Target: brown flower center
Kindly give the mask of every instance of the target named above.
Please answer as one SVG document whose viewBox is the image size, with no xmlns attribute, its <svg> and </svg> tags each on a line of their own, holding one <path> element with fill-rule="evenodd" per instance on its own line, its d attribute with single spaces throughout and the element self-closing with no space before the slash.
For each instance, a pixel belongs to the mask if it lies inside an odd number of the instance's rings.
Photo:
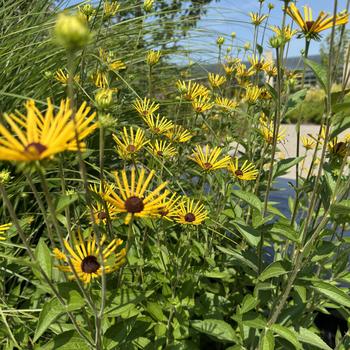
<svg viewBox="0 0 350 350">
<path fill-rule="evenodd" d="M 37 153 L 39 155 L 44 152 L 47 148 L 46 146 L 40 143 L 36 142 L 32 142 L 25 147 L 25 151 L 28 152 L 33 153 Z"/>
<path fill-rule="evenodd" d="M 161 151 L 157 151 L 157 155 L 162 156 L 163 156 L 163 152 Z"/>
<path fill-rule="evenodd" d="M 84 258 L 81 263 L 81 268 L 84 273 L 90 273 L 88 274 L 96 273 L 97 271 L 100 267 L 100 265 L 95 256 L 94 256 L 91 255 Z"/>
<path fill-rule="evenodd" d="M 160 132 L 160 128 L 156 127 L 155 126 L 154 131 L 155 133 L 159 133 Z"/>
<path fill-rule="evenodd" d="M 193 213 L 187 213 L 184 218 L 186 222 L 191 222 L 195 221 L 196 217 L 195 216 Z"/>
<path fill-rule="evenodd" d="M 235 175 L 238 176 L 243 176 L 243 171 L 239 169 L 238 168 L 235 172 Z"/>
<path fill-rule="evenodd" d="M 107 213 L 104 211 L 100 211 L 97 215 L 98 219 L 103 220 L 107 218 Z"/>
<path fill-rule="evenodd" d="M 127 151 L 131 153 L 135 152 L 136 150 L 136 149 L 135 145 L 131 144 L 130 143 L 127 147 Z"/>
<path fill-rule="evenodd" d="M 144 208 L 144 204 L 142 199 L 136 196 L 132 196 L 128 198 L 127 198 L 125 202 L 125 209 L 130 213 L 137 213 L 141 212 Z"/>
<path fill-rule="evenodd" d="M 207 162 L 208 163 L 204 163 L 203 166 L 206 170 L 208 170 L 212 168 L 214 166 L 212 164 Z"/>
<path fill-rule="evenodd" d="M 169 212 L 169 210 L 165 209 L 163 209 L 159 211 L 159 214 L 162 216 L 166 216 Z"/>
<path fill-rule="evenodd" d="M 315 22 L 313 21 L 306 21 L 305 24 L 308 31 L 310 31 Z"/>
</svg>

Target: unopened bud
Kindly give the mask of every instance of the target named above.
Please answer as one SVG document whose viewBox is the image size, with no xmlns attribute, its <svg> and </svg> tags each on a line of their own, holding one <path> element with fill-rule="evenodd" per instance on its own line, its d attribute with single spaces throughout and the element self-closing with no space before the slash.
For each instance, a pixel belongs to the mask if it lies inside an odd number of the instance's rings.
<svg viewBox="0 0 350 350">
<path fill-rule="evenodd" d="M 76 15 L 71 15 L 64 13 L 58 15 L 55 27 L 55 36 L 58 43 L 68 50 L 72 50 L 81 48 L 87 45 L 90 39 L 91 35 L 86 21 L 82 16 Z"/>
</svg>

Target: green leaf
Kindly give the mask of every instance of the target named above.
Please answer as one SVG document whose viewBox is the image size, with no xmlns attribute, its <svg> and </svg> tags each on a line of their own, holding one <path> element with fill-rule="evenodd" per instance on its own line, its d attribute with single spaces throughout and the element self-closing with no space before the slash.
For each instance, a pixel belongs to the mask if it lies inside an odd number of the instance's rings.
<svg viewBox="0 0 350 350">
<path fill-rule="evenodd" d="M 160 305 L 156 302 L 149 302 L 146 308 L 149 313 L 155 320 L 162 321 L 167 321 L 167 319 L 164 314 Z"/>
<path fill-rule="evenodd" d="M 67 306 L 62 305 L 56 297 L 52 299 L 45 303 L 40 313 L 39 318 L 35 332 L 33 341 L 35 342 L 58 317 L 66 312 L 81 309 L 85 302 L 77 291 L 73 288 L 69 291 L 64 292 L 62 288 L 59 291 L 63 291 L 62 297 L 67 299 Z"/>
<path fill-rule="evenodd" d="M 265 270 L 258 276 L 259 280 L 264 281 L 270 278 L 277 277 L 281 275 L 285 274 L 289 272 L 286 268 L 286 263 L 283 261 L 275 261 L 265 268 Z"/>
<path fill-rule="evenodd" d="M 275 324 L 271 326 L 271 330 L 278 335 L 288 341 L 298 350 L 302 350 L 302 346 L 298 339 L 298 334 L 296 331 L 278 324 Z"/>
<path fill-rule="evenodd" d="M 231 256 L 235 259 L 237 260 L 244 265 L 245 265 L 257 273 L 258 269 L 257 265 L 252 262 L 252 261 L 243 256 L 240 252 L 220 246 L 217 246 L 217 250 L 218 249 L 222 252 Z"/>
<path fill-rule="evenodd" d="M 256 247 L 259 244 L 260 240 L 260 235 L 258 231 L 242 223 L 238 222 L 237 223 L 237 220 L 232 222 L 233 224 L 236 228 L 242 235 L 252 247 Z"/>
<path fill-rule="evenodd" d="M 348 307 L 350 307 L 350 297 L 343 291 L 339 288 L 327 282 L 321 281 L 312 281 L 312 287 L 319 292 L 324 295 L 338 304 Z"/>
<path fill-rule="evenodd" d="M 350 128 L 350 116 L 341 116 L 341 118 L 334 128 L 333 129 L 330 135 L 330 139 L 332 139 L 337 136 L 342 132 Z M 350 112 L 350 102 L 348 102 L 349 106 L 349 114 Z"/>
<path fill-rule="evenodd" d="M 57 298 L 54 298 L 49 301 L 45 303 L 40 313 L 39 318 L 35 332 L 33 342 L 37 341 L 40 337 L 47 329 L 50 325 L 53 322 L 64 312 L 63 308 L 61 304 L 58 300 Z"/>
<path fill-rule="evenodd" d="M 304 100 L 306 96 L 307 90 L 308 89 L 304 89 L 300 90 L 291 95 L 287 103 L 287 111 L 286 113 L 290 112 L 296 109 Z"/>
<path fill-rule="evenodd" d="M 237 338 L 235 332 L 231 326 L 223 320 L 211 319 L 206 319 L 204 320 L 195 320 L 191 321 L 191 327 L 199 332 L 204 333 L 211 336 L 220 341 L 227 342 L 236 342 Z"/>
<path fill-rule="evenodd" d="M 56 212 L 57 214 L 61 212 L 67 207 L 78 199 L 78 195 L 75 193 L 73 194 L 65 195 L 61 194 L 59 198 L 56 207 Z"/>
<path fill-rule="evenodd" d="M 263 208 L 263 204 L 258 197 L 254 194 L 253 193 L 240 190 L 233 190 L 232 193 L 235 196 L 249 204 L 252 207 L 256 209 L 261 213 Z"/>
<path fill-rule="evenodd" d="M 298 337 L 299 341 L 303 342 L 304 343 L 310 344 L 315 347 L 317 347 L 324 350 L 332 350 L 318 335 L 307 329 L 302 327 L 300 327 L 300 329 Z"/>
<path fill-rule="evenodd" d="M 259 350 L 274 350 L 275 346 L 275 343 L 273 333 L 271 330 L 266 330 L 261 333 L 260 344 Z"/>
<path fill-rule="evenodd" d="M 290 225 L 289 221 L 281 219 L 278 222 L 274 223 L 270 231 L 272 233 L 270 234 L 275 234 L 280 235 L 287 238 L 292 241 L 299 243 L 301 238 L 299 233 L 294 230 Z"/>
<path fill-rule="evenodd" d="M 48 343 L 41 347 L 42 350 L 90 350 L 90 348 L 82 338 L 73 331 L 66 331 L 54 337 L 55 338 Z"/>
<path fill-rule="evenodd" d="M 80 291 L 79 287 L 73 282 L 66 282 L 64 283 L 60 283 L 58 286 L 58 290 L 63 299 L 65 299 L 67 304 L 67 311 L 72 311 L 77 310 L 85 306 L 86 302 Z"/>
<path fill-rule="evenodd" d="M 35 252 L 35 256 L 41 267 L 51 280 L 52 274 L 52 261 L 50 249 L 47 246 L 43 237 L 41 237 L 36 247 Z M 39 274 L 39 277 L 41 277 L 41 274 Z"/>
<path fill-rule="evenodd" d="M 273 170 L 274 171 L 273 178 L 274 179 L 287 173 L 287 171 L 305 158 L 304 156 L 300 156 L 302 157 L 290 158 L 284 159 L 278 162 L 276 166 Z"/>
<path fill-rule="evenodd" d="M 316 76 L 321 86 L 327 94 L 328 90 L 328 75 L 327 68 L 324 66 L 311 60 L 305 58 L 304 61 L 307 66 L 309 66 Z"/>
<path fill-rule="evenodd" d="M 241 310 L 241 314 L 248 312 L 254 308 L 258 305 L 259 301 L 251 295 L 249 294 L 247 294 L 244 298 L 242 302 Z"/>
</svg>

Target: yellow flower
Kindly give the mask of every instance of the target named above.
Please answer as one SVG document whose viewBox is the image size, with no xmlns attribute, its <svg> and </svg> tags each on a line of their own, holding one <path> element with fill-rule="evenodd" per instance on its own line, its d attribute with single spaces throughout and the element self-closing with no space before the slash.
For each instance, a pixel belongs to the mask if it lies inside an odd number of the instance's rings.
<svg viewBox="0 0 350 350">
<path fill-rule="evenodd" d="M 272 62 L 268 61 L 267 64 L 268 62 L 268 67 L 265 68 L 265 70 L 266 74 L 270 77 L 277 76 L 278 72 L 277 69 L 277 67 L 273 65 L 275 64 Z"/>
<path fill-rule="evenodd" d="M 250 163 L 246 160 L 244 162 L 242 166 L 239 166 L 238 158 L 233 159 L 235 160 L 231 160 L 228 166 L 228 170 L 230 171 L 232 175 L 241 180 L 247 181 L 254 180 L 257 178 L 259 172 L 255 168 L 254 164 Z"/>
<path fill-rule="evenodd" d="M 185 99 L 191 101 L 200 96 L 204 97 L 208 96 L 210 92 L 206 87 L 202 85 L 192 81 L 188 81 L 187 83 L 184 81 L 178 80 L 176 84 L 176 86 L 181 95 L 183 95 Z"/>
<path fill-rule="evenodd" d="M 246 88 L 246 91 L 244 99 L 246 102 L 254 104 L 259 98 L 261 93 L 261 89 L 257 86 L 250 86 Z"/>
<path fill-rule="evenodd" d="M 208 216 L 203 204 L 199 202 L 195 202 L 194 200 L 189 198 L 184 198 L 179 204 L 176 215 L 174 218 L 175 221 L 181 224 L 190 225 L 198 225 L 202 223 Z"/>
<path fill-rule="evenodd" d="M 305 136 L 304 135 L 301 139 L 303 145 L 306 150 L 310 150 L 314 148 L 315 147 L 315 143 L 313 139 L 309 137 Z"/>
<path fill-rule="evenodd" d="M 210 85 L 214 88 L 218 88 L 219 87 L 226 82 L 226 78 L 225 77 L 218 74 L 210 73 L 209 72 L 208 77 Z"/>
<path fill-rule="evenodd" d="M 91 4 L 85 4 L 81 6 L 78 6 L 79 12 L 81 15 L 85 16 L 86 20 L 88 21 L 95 15 L 96 11 Z"/>
<path fill-rule="evenodd" d="M 0 241 L 2 240 L 6 240 L 6 238 L 1 236 L 3 234 L 12 226 L 12 223 L 6 223 L 8 224 L 4 224 L 0 225 Z"/>
<path fill-rule="evenodd" d="M 107 19 L 112 17 L 115 16 L 118 11 L 120 7 L 120 4 L 116 1 L 108 2 L 110 1 L 105 0 L 104 3 L 103 8 L 104 6 L 104 17 Z"/>
<path fill-rule="evenodd" d="M 145 139 L 145 134 L 143 130 L 138 128 L 135 135 L 133 127 L 130 127 L 129 132 L 125 126 L 123 132 L 120 139 L 115 135 L 112 136 L 117 145 L 116 149 L 121 158 L 125 159 L 129 159 L 136 155 L 140 151 L 144 145 L 148 143 L 149 141 Z"/>
<path fill-rule="evenodd" d="M 258 96 L 262 99 L 268 100 L 272 98 L 272 96 L 268 90 L 264 87 L 262 88 L 261 88 L 260 92 L 260 96 Z"/>
<path fill-rule="evenodd" d="M 223 64 L 223 67 L 225 71 L 226 75 L 230 76 L 231 75 L 232 75 L 236 68 L 234 65 L 227 64 Z"/>
<path fill-rule="evenodd" d="M 109 86 L 108 76 L 107 73 L 100 70 L 96 70 L 91 76 L 91 78 L 96 87 L 103 89 L 107 89 Z"/>
<path fill-rule="evenodd" d="M 110 51 L 108 52 L 105 50 L 101 48 L 99 50 L 99 55 L 102 61 L 107 67 L 109 70 L 114 71 L 118 71 L 126 69 L 126 65 L 120 60 L 116 60 L 114 57 L 114 56 L 113 52 Z"/>
<path fill-rule="evenodd" d="M 93 132 L 98 124 L 92 123 L 95 116 L 95 112 L 88 116 L 90 112 L 90 107 L 87 107 L 85 101 L 74 115 L 75 122 L 72 121 L 73 112 L 70 107 L 70 100 L 62 100 L 60 106 L 59 110 L 55 116 L 54 111 L 54 107 L 48 98 L 48 106 L 45 115 L 40 112 L 32 99 L 26 102 L 27 115 L 26 116 L 18 112 L 17 114 L 3 115 L 10 128 L 6 128 L 3 124 L 0 124 L 0 160 L 19 161 L 29 162 L 46 158 L 51 157 L 55 154 L 66 151 L 75 151 L 79 148 L 76 142 L 76 133 L 78 137 L 80 148 L 84 150 L 85 146 L 83 139 Z M 11 134 L 10 129 L 13 131 L 14 135 Z"/>
<path fill-rule="evenodd" d="M 162 117 L 158 114 L 156 117 L 152 114 L 149 115 L 143 118 L 145 122 L 148 126 L 151 132 L 158 135 L 166 133 L 168 131 L 174 127 L 174 126 L 173 122 L 169 120 L 164 117 Z"/>
<path fill-rule="evenodd" d="M 104 197 L 105 201 L 114 205 L 120 213 L 126 213 L 125 224 L 129 223 L 133 217 L 153 217 L 159 215 L 159 211 L 165 206 L 163 200 L 169 194 L 168 190 L 163 191 L 167 184 L 167 182 L 163 182 L 153 190 L 146 194 L 146 190 L 152 185 L 150 185 L 155 173 L 153 169 L 145 179 L 145 169 L 138 170 L 138 180 L 136 181 L 135 167 L 131 168 L 131 178 L 130 183 L 128 180 L 126 170 L 121 171 L 121 178 L 118 172 L 115 172 L 116 186 L 113 186 L 108 189 Z"/>
<path fill-rule="evenodd" d="M 272 26 L 270 27 L 277 36 L 281 38 L 286 42 L 290 41 L 292 38 L 297 32 L 297 30 L 293 30 L 290 25 L 288 25 L 281 28 L 277 26 Z"/>
<path fill-rule="evenodd" d="M 64 245 L 69 255 L 68 256 L 57 248 L 53 250 L 55 257 L 59 260 L 63 261 L 66 264 L 56 266 L 63 272 L 71 273 L 68 279 L 75 279 L 72 268 L 68 263 L 70 261 L 79 279 L 86 284 L 90 283 L 93 279 L 102 275 L 102 263 L 100 260 L 100 251 L 97 245 L 96 238 L 94 235 L 85 241 L 79 231 L 74 240 L 73 244 L 68 243 L 68 241 L 64 239 Z M 122 248 L 117 254 L 116 251 L 124 242 L 120 239 L 113 239 L 102 251 L 102 256 L 104 271 L 107 274 L 111 273 L 119 269 L 125 263 L 126 249 Z M 101 250 L 106 240 L 106 235 L 103 235 L 100 242 Z"/>
<path fill-rule="evenodd" d="M 266 15 L 259 15 L 259 13 L 250 12 L 249 14 L 251 19 L 251 23 L 256 26 L 260 25 L 268 16 Z"/>
<path fill-rule="evenodd" d="M 245 64 L 242 63 L 237 65 L 237 72 L 236 74 L 238 78 L 246 78 L 252 76 L 254 73 L 254 68 L 253 70 L 251 66 L 248 70 Z"/>
<path fill-rule="evenodd" d="M 203 113 L 206 111 L 210 110 L 214 105 L 214 103 L 210 101 L 210 98 L 205 96 L 199 96 L 199 97 L 193 100 L 192 102 L 192 106 L 195 112 L 198 113 Z"/>
<path fill-rule="evenodd" d="M 168 130 L 166 134 L 164 135 L 172 141 L 175 142 L 183 143 L 189 141 L 192 137 L 193 135 L 187 130 L 180 125 L 175 125 L 172 129 Z"/>
<path fill-rule="evenodd" d="M 338 139 L 339 138 L 335 137 L 328 143 L 328 148 L 330 153 L 336 156 L 342 157 L 346 157 L 345 156 L 347 152 L 347 142 L 342 141 L 338 141 Z"/>
<path fill-rule="evenodd" d="M 152 154 L 153 154 L 157 157 L 162 159 L 175 157 L 174 156 L 178 153 L 175 147 L 173 147 L 171 143 L 167 143 L 167 141 L 160 140 L 156 140 L 154 144 L 150 144 L 148 148 Z"/>
<path fill-rule="evenodd" d="M 65 72 L 61 69 L 59 69 L 59 70 L 55 72 L 54 78 L 58 81 L 63 85 L 65 86 L 68 85 L 69 81 L 69 74 Z M 75 75 L 73 79 L 74 84 L 75 83 L 79 83 L 80 79 L 78 75 Z"/>
<path fill-rule="evenodd" d="M 237 101 L 234 101 L 236 100 L 221 97 L 217 97 L 215 100 L 215 102 L 216 106 L 225 110 L 226 111 L 231 111 L 235 109 L 238 105 Z"/>
<path fill-rule="evenodd" d="M 263 137 L 268 144 L 272 144 L 273 142 L 274 127 L 273 122 L 269 122 L 271 123 L 265 123 L 261 124 L 260 129 Z M 283 129 L 279 129 L 279 131 L 277 137 L 277 142 L 280 142 L 284 140 L 285 138 L 286 129 L 284 127 Z"/>
<path fill-rule="evenodd" d="M 250 62 L 251 66 L 252 69 L 257 73 L 261 71 L 267 71 L 265 70 L 269 68 L 270 63 L 264 60 L 264 58 L 260 58 L 260 61 L 259 58 L 255 56 L 250 56 L 252 57 L 248 57 L 248 61 Z"/>
<path fill-rule="evenodd" d="M 174 193 L 169 197 L 165 197 L 162 201 L 163 206 L 162 206 L 158 212 L 158 213 L 162 219 L 163 218 L 172 221 L 175 216 L 177 215 L 177 211 L 179 202 L 182 197 Z"/>
<path fill-rule="evenodd" d="M 161 52 L 159 51 L 150 50 L 147 54 L 146 61 L 149 66 L 152 66 L 158 63 L 161 56 Z"/>
<path fill-rule="evenodd" d="M 93 210 L 94 222 L 99 223 L 97 224 L 103 223 L 105 224 L 108 217 L 111 221 L 117 218 L 118 210 L 110 203 L 103 203 L 103 199 L 105 192 L 103 189 L 102 184 L 100 183 L 98 188 L 96 184 L 94 184 L 89 187 L 90 191 L 94 192 L 95 193 L 99 196 L 101 197 L 100 201 L 96 201 L 96 204 L 92 205 Z M 90 215 L 90 210 L 88 213 L 89 217 Z"/>
<path fill-rule="evenodd" d="M 304 5 L 304 18 L 293 2 L 286 8 L 286 13 L 297 23 L 300 28 L 301 34 L 299 35 L 304 37 L 309 40 L 313 39 L 318 40 L 320 39 L 320 32 L 330 28 L 333 26 L 334 17 L 329 15 L 322 11 L 321 11 L 316 19 L 317 20 L 313 20 L 312 11 L 310 7 Z M 347 24 L 348 20 L 348 13 L 341 13 L 336 15 L 335 22 L 335 26 Z"/>
<path fill-rule="evenodd" d="M 211 171 L 227 167 L 228 163 L 230 160 L 230 156 L 225 156 L 218 160 L 223 150 L 219 147 L 215 147 L 211 150 L 208 144 L 205 146 L 204 151 L 198 144 L 193 151 L 193 155 L 188 158 L 197 163 L 204 171 Z"/>
<path fill-rule="evenodd" d="M 152 114 L 159 109 L 160 105 L 149 99 L 145 97 L 142 101 L 142 99 L 138 99 L 134 101 L 133 106 L 139 114 L 143 118 L 148 116 Z"/>
</svg>

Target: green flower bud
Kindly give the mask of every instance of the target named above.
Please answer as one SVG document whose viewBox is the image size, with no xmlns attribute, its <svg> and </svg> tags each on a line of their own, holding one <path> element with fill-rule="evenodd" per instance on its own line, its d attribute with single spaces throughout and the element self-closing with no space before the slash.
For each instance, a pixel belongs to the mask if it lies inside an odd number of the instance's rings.
<svg viewBox="0 0 350 350">
<path fill-rule="evenodd" d="M 64 13 L 58 15 L 55 27 L 55 37 L 58 43 L 68 50 L 80 49 L 87 45 L 90 39 L 91 35 L 86 21 L 82 16 L 76 15 L 71 15 Z"/>
</svg>

